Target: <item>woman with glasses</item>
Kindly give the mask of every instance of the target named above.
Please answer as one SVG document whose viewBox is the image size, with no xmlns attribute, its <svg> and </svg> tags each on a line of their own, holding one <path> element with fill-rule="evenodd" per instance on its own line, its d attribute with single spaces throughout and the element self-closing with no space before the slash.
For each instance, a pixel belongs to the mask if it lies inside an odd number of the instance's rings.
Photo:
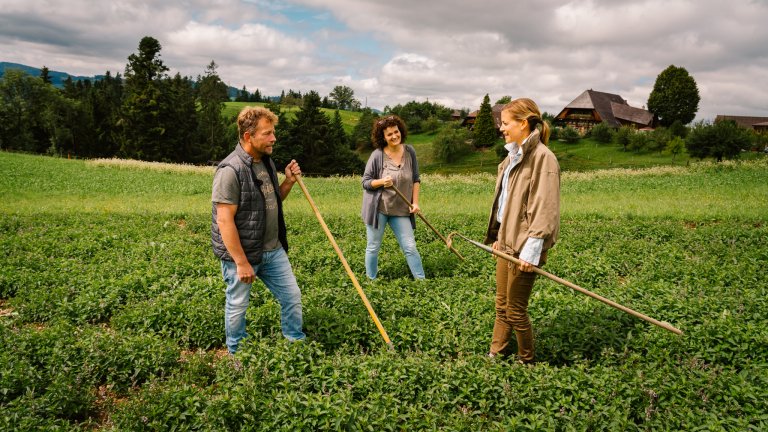
<svg viewBox="0 0 768 432">
<path fill-rule="evenodd" d="M 366 225 L 367 239 L 365 262 L 367 277 L 372 280 L 376 279 L 378 271 L 378 257 L 382 242 L 385 227 L 389 225 L 399 244 L 413 277 L 421 281 L 425 276 L 420 255 L 417 249 L 414 235 L 415 223 L 414 213 L 420 211 L 419 204 L 420 179 L 415 150 L 412 146 L 404 144 L 407 134 L 404 121 L 394 114 L 375 120 L 371 136 L 374 150 L 368 160 L 362 180 L 363 193 L 362 218 Z M 394 187 L 411 200 L 407 204 L 397 193 Z"/>
</svg>

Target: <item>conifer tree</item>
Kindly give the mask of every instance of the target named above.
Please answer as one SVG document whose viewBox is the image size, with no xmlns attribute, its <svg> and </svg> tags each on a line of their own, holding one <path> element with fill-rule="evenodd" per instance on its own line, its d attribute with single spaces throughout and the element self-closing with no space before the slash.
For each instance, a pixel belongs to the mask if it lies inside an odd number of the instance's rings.
<svg viewBox="0 0 768 432">
<path fill-rule="evenodd" d="M 203 161 L 208 158 L 218 160 L 225 156 L 230 150 L 231 144 L 225 142 L 226 136 L 225 131 L 226 127 L 222 118 L 221 113 L 224 106 L 224 102 L 228 100 L 227 86 L 220 78 L 216 72 L 217 66 L 213 59 L 206 69 L 206 74 L 200 81 L 198 85 L 198 100 L 200 108 L 198 129 L 200 142 L 203 150 L 196 155 L 197 161 Z M 243 93 L 248 94 L 244 87 Z"/>
<path fill-rule="evenodd" d="M 201 150 L 200 140 L 197 133 L 198 121 L 198 114 L 194 84 L 193 80 L 188 77 L 182 77 L 178 72 L 173 78 L 164 80 L 162 99 L 162 123 L 166 125 L 162 140 L 163 145 L 161 151 L 160 159 L 179 162 L 202 162 L 206 160 L 207 154 Z"/>
<path fill-rule="evenodd" d="M 350 147 L 350 141 L 343 127 L 342 119 L 340 113 L 337 108 L 334 112 L 334 116 L 330 126 L 330 133 L 331 139 L 335 146 L 341 148 L 345 148 L 354 149 Z"/>
<path fill-rule="evenodd" d="M 473 131 L 473 143 L 476 148 L 486 148 L 491 147 L 496 143 L 498 136 L 493 117 L 492 110 L 490 103 L 490 99 L 488 94 L 486 94 L 481 105 L 479 112 L 475 120 Z"/>
<path fill-rule="evenodd" d="M 162 80 L 168 70 L 160 58 L 161 44 L 155 39 L 146 35 L 140 42 L 138 52 L 129 56 L 125 71 L 125 94 L 119 123 L 121 131 L 120 138 L 120 154 L 125 157 L 156 161 L 161 159 L 164 133 L 167 126 L 178 127 L 174 125 L 166 125 L 162 123 Z"/>
</svg>

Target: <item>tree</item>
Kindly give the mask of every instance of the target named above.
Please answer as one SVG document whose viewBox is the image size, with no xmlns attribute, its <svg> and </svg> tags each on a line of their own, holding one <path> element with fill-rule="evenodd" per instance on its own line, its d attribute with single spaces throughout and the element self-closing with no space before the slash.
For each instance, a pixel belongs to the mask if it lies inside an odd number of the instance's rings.
<svg viewBox="0 0 768 432">
<path fill-rule="evenodd" d="M 165 153 L 163 146 L 163 136 L 166 126 L 179 127 L 178 125 L 166 125 L 161 122 L 162 116 L 162 106 L 161 102 L 162 88 L 161 80 L 165 77 L 165 73 L 168 69 L 159 58 L 161 47 L 160 43 L 154 38 L 147 36 L 140 41 L 139 52 L 129 56 L 125 71 L 125 95 L 122 107 L 122 116 L 120 120 L 121 132 L 121 154 L 126 157 L 144 159 L 152 161 L 160 160 Z"/>
<path fill-rule="evenodd" d="M 347 86 L 335 86 L 329 95 L 330 99 L 334 100 L 335 105 L 338 109 L 345 110 L 351 110 L 355 105 L 354 90 Z"/>
<path fill-rule="evenodd" d="M 495 124 L 490 103 L 489 95 L 486 94 L 480 107 L 479 112 L 475 120 L 473 131 L 473 142 L 475 147 L 480 148 L 488 148 L 493 146 L 498 139 L 498 131 Z"/>
<path fill-rule="evenodd" d="M 376 117 L 370 108 L 366 108 L 362 110 L 362 114 L 354 128 L 351 135 L 351 141 L 350 145 L 358 149 L 372 149 L 371 135 L 374 121 Z"/>
<path fill-rule="evenodd" d="M 446 163 L 451 163 L 472 152 L 473 148 L 470 142 L 471 134 L 467 129 L 456 122 L 445 124 L 438 134 L 433 143 L 433 156 L 435 160 Z"/>
<path fill-rule="evenodd" d="M 626 151 L 629 145 L 631 137 L 636 133 L 634 129 L 628 126 L 622 126 L 615 132 L 613 138 L 614 142 L 622 147 L 623 151 Z"/>
<path fill-rule="evenodd" d="M 685 140 L 678 136 L 674 136 L 667 144 L 665 150 L 667 153 L 672 155 L 672 160 L 674 161 L 677 155 L 681 153 L 685 150 Z"/>
<path fill-rule="evenodd" d="M 392 108 L 386 107 L 384 112 L 394 114 L 400 117 L 406 124 L 410 133 L 421 133 L 425 131 L 425 125 L 428 129 L 434 122 L 429 118 L 435 118 L 441 121 L 447 121 L 451 119 L 452 110 L 442 105 L 428 101 L 422 102 L 411 101 L 403 105 L 399 104 Z"/>
<path fill-rule="evenodd" d="M 162 81 L 160 102 L 161 106 L 159 121 L 166 126 L 162 138 L 163 144 L 158 159 L 179 162 L 202 162 L 206 160 L 206 151 L 202 146 L 198 131 L 198 113 L 195 86 L 191 78 L 182 76 L 177 72 L 174 77 Z"/>
<path fill-rule="evenodd" d="M 305 173 L 325 176 L 329 175 L 362 173 L 364 164 L 348 146 L 335 140 L 328 117 L 320 109 L 321 100 L 317 92 L 310 90 L 303 98 L 304 103 L 301 109 L 297 112 L 294 120 L 289 127 L 285 145 L 281 150 L 281 154 L 275 157 L 276 163 L 283 165 L 291 159 L 296 159 Z"/>
<path fill-rule="evenodd" d="M 304 98 L 304 105 L 297 111 L 294 119 L 288 128 L 288 136 L 284 140 L 279 153 L 275 158 L 276 163 L 283 166 L 293 159 L 298 161 L 303 171 L 309 174 L 321 174 L 325 169 L 325 158 L 329 150 L 328 138 L 329 120 L 319 109 L 320 99 L 316 92 L 310 91 Z"/>
<path fill-rule="evenodd" d="M 669 126 L 669 130 L 672 136 L 675 137 L 685 138 L 687 136 L 688 130 L 686 126 L 682 124 L 681 120 L 676 120 Z"/>
<path fill-rule="evenodd" d="M 570 126 L 567 126 L 561 130 L 558 134 L 559 139 L 568 143 L 577 143 L 581 138 L 578 131 L 574 128 Z"/>
<path fill-rule="evenodd" d="M 243 86 L 241 90 L 238 93 L 235 99 L 236 102 L 248 102 L 250 97 L 250 95 L 245 86 Z"/>
<path fill-rule="evenodd" d="M 711 124 L 704 122 L 697 123 L 690 131 L 686 139 L 686 147 L 690 156 L 702 159 L 706 157 L 714 157 L 719 163 L 725 158 L 735 158 L 740 154 L 741 150 L 750 148 L 754 138 L 752 132 L 744 128 L 740 127 L 733 120 L 725 120 Z"/>
<path fill-rule="evenodd" d="M 351 150 L 355 150 L 353 146 L 351 146 L 349 138 L 346 133 L 343 127 L 342 119 L 340 113 L 337 108 L 334 113 L 334 116 L 331 122 L 329 131 L 332 142 L 337 146 L 347 148 Z"/>
<path fill-rule="evenodd" d="M 61 108 L 63 96 L 52 86 L 47 84 L 39 77 L 33 77 L 20 70 L 14 69 L 7 69 L 0 83 L 0 148 L 27 151 L 37 153 L 45 152 L 56 139 L 56 133 L 54 129 L 57 125 L 57 108 Z"/>
<path fill-rule="evenodd" d="M 666 148 L 668 143 L 673 137 L 669 128 L 660 127 L 650 132 L 650 140 L 647 144 L 646 149 L 650 151 L 657 151 L 661 154 Z"/>
<path fill-rule="evenodd" d="M 592 127 L 590 131 L 592 138 L 601 143 L 605 144 L 611 142 L 613 135 L 613 130 L 606 122 L 601 122 Z"/>
<path fill-rule="evenodd" d="M 648 100 L 648 110 L 659 117 L 659 123 L 663 126 L 669 126 L 678 119 L 683 124 L 689 124 L 695 117 L 700 99 L 699 92 L 695 81 L 685 68 L 670 65 L 658 75 L 652 91 Z"/>
<path fill-rule="evenodd" d="M 95 136 L 95 147 L 86 155 L 104 157 L 111 157 L 117 154 L 119 150 L 119 142 L 118 138 L 119 132 L 118 124 L 123 95 L 123 80 L 119 73 L 113 78 L 108 70 L 103 79 L 94 82 L 93 90 L 90 97 Z"/>
<path fill-rule="evenodd" d="M 496 105 L 503 104 L 501 105 L 505 105 L 511 102 L 512 101 L 512 97 L 508 95 L 506 95 L 496 101 Z"/>
<path fill-rule="evenodd" d="M 227 154 L 230 146 L 225 141 L 225 126 L 221 113 L 224 107 L 224 102 L 228 100 L 228 94 L 227 85 L 221 80 L 216 71 L 217 67 L 216 63 L 212 60 L 206 69 L 206 75 L 198 82 L 198 104 L 200 108 L 199 112 L 198 127 L 199 136 L 202 146 L 202 150 L 196 159 L 201 162 L 210 159 L 218 160 Z M 243 92 L 248 94 L 244 87 Z"/>
<path fill-rule="evenodd" d="M 47 66 L 43 66 L 40 73 L 40 77 L 46 85 L 47 84 L 51 84 L 52 82 L 50 76 L 50 72 L 48 67 Z"/>
</svg>

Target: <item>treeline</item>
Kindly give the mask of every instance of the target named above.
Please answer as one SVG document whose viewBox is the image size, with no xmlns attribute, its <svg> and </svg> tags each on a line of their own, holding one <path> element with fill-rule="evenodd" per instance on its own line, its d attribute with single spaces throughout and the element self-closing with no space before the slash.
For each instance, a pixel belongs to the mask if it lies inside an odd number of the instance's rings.
<svg viewBox="0 0 768 432">
<path fill-rule="evenodd" d="M 194 79 L 176 74 L 171 77 L 160 55 L 162 47 L 156 39 L 146 36 L 140 41 L 137 52 L 129 56 L 124 75 L 107 73 L 99 80 L 67 80 L 61 90 L 53 86 L 45 66 L 38 78 L 19 70 L 7 70 L 0 83 L 0 149 L 80 158 L 113 157 L 166 162 L 204 164 L 221 159 L 233 149 L 238 140 L 236 118 L 222 118 L 224 103 L 229 100 L 228 86 L 218 76 L 216 63 L 211 61 L 204 74 Z M 303 93 L 291 89 L 277 97 L 266 97 L 258 89 L 251 93 L 245 87 L 234 96 L 236 101 L 263 103 L 278 115 L 276 161 L 280 167 L 292 159 L 299 161 L 305 173 L 316 175 L 361 174 L 365 166 L 355 150 L 365 153 L 371 149 L 370 135 L 373 124 L 379 116 L 369 108 L 362 108 L 350 87 L 337 85 L 328 96 L 322 98 L 315 90 Z M 451 116 L 451 110 L 439 104 L 415 101 L 385 109 L 386 114 L 396 114 L 405 119 L 411 133 L 434 132 Z M 345 133 L 339 110 L 361 111 L 361 117 L 351 134 Z M 300 107 L 291 118 L 284 114 L 282 107 Z M 320 108 L 337 109 L 331 119 Z"/>
<path fill-rule="evenodd" d="M 603 122 L 596 125 L 583 136 L 571 126 L 553 128 L 551 139 L 572 143 L 578 142 L 581 138 L 591 138 L 602 144 L 612 143 L 621 146 L 623 151 L 642 152 L 654 152 L 671 154 L 674 158 L 687 150 L 688 155 L 701 159 L 711 157 L 718 161 L 736 158 L 745 150 L 761 150 L 768 145 L 768 134 L 763 134 L 741 127 L 731 119 L 716 122 L 698 121 L 689 127 L 676 120 L 668 127 L 658 127 L 651 131 L 641 131 L 629 126 L 613 128 Z"/>
<path fill-rule="evenodd" d="M 141 40 L 137 52 L 129 56 L 124 75 L 107 73 L 99 80 L 66 81 L 62 90 L 49 83 L 47 67 L 43 69 L 40 77 L 34 77 L 18 70 L 7 70 L 0 84 L 0 145 L 1 149 L 81 157 L 117 157 L 156 161 L 200 163 L 221 157 L 232 145 L 237 134 L 221 117 L 224 102 L 228 100 L 228 90 L 217 74 L 215 62 L 211 61 L 203 75 L 193 79 L 179 75 L 169 76 L 167 67 L 160 58 L 161 45 L 154 38 L 146 37 Z"/>
</svg>

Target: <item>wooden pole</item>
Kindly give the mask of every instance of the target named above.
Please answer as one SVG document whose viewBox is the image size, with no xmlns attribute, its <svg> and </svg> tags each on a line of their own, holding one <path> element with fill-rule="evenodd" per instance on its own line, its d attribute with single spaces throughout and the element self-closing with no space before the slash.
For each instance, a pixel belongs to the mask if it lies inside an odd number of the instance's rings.
<svg viewBox="0 0 768 432">
<path fill-rule="evenodd" d="M 585 289 L 577 285 L 565 280 L 534 266 L 532 271 L 554 281 L 589 296 L 610 306 L 660 327 L 676 334 L 681 335 L 682 331 L 678 329 L 666 322 L 662 322 L 626 307 Z M 449 237 L 455 234 L 474 245 L 496 256 L 519 265 L 521 261 L 505 253 L 501 252 L 481 243 L 472 240 L 458 233 L 452 233 Z"/>
<path fill-rule="evenodd" d="M 386 331 L 380 322 L 376 314 L 363 290 L 351 269 L 348 263 L 325 222 L 302 180 L 301 175 L 296 175 L 297 181 L 325 233 L 342 263 L 348 275 L 351 280 L 381 335 L 390 350 L 394 350 L 394 346 L 388 336 Z"/>
<path fill-rule="evenodd" d="M 463 261 L 464 257 L 454 248 L 451 245 L 448 240 L 435 229 L 427 220 L 420 211 L 415 212 L 419 217 L 446 245 L 449 249 Z M 393 184 L 391 187 L 402 200 L 403 200 L 412 208 L 410 200 Z"/>
</svg>

